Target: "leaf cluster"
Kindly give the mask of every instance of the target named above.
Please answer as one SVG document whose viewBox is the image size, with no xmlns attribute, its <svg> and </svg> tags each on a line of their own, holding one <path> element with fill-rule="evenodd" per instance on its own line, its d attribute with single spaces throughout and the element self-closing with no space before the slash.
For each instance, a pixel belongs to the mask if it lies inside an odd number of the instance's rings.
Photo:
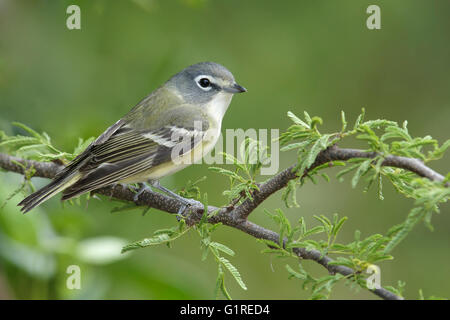
<svg viewBox="0 0 450 320">
<path fill-rule="evenodd" d="M 139 241 L 134 242 L 126 246 L 122 249 L 122 253 L 132 250 L 143 248 L 150 246 L 165 244 L 171 247 L 172 242 L 185 234 L 192 229 L 196 230 L 200 238 L 200 245 L 202 252 L 202 261 L 206 260 L 211 253 L 217 263 L 218 275 L 216 280 L 215 295 L 217 298 L 221 292 L 226 299 L 232 299 L 225 285 L 225 270 L 227 270 L 243 290 L 248 290 L 238 270 L 223 254 L 230 256 L 234 256 L 235 252 L 230 248 L 224 244 L 212 240 L 212 234 L 221 224 L 212 224 L 208 223 L 208 217 L 216 212 L 208 213 L 207 197 L 206 193 L 203 198 L 204 212 L 199 223 L 192 227 L 187 227 L 185 221 L 184 217 L 181 217 L 179 224 L 174 227 L 155 231 L 153 236 Z"/>
<path fill-rule="evenodd" d="M 315 250 L 321 253 L 322 256 L 335 256 L 334 260 L 328 263 L 330 265 L 338 265 L 347 267 L 353 269 L 355 273 L 350 276 L 344 276 L 340 274 L 330 275 L 318 278 L 314 277 L 309 273 L 299 263 L 299 271 L 294 271 L 289 265 L 285 266 L 290 274 L 290 278 L 294 277 L 303 281 L 302 287 L 305 289 L 308 285 L 311 285 L 311 299 L 327 298 L 333 286 L 339 281 L 345 279 L 353 283 L 359 287 L 366 288 L 364 272 L 371 264 L 378 263 L 385 260 L 390 260 L 394 257 L 385 253 L 385 249 L 391 238 L 379 234 L 375 234 L 363 239 L 361 239 L 359 230 L 355 232 L 355 236 L 352 242 L 345 244 L 336 242 L 338 234 L 348 217 L 339 218 L 338 214 L 334 214 L 331 220 L 323 215 L 313 217 L 320 224 L 308 229 L 304 217 L 300 218 L 295 226 L 293 227 L 282 210 L 278 208 L 273 214 L 268 211 L 266 211 L 270 218 L 278 225 L 280 237 L 278 242 L 267 240 L 258 240 L 269 247 L 261 251 L 264 253 L 274 254 L 279 258 L 289 257 L 298 258 L 295 249 L 303 248 L 309 251 Z"/>
<path fill-rule="evenodd" d="M 348 130 L 348 123 L 342 110 L 341 115 L 342 126 L 340 131 L 324 135 L 317 130 L 317 124 L 322 123 L 318 117 L 311 117 L 305 112 L 303 120 L 288 111 L 288 116 L 294 123 L 280 137 L 280 141 L 283 146 L 282 151 L 297 150 L 298 161 L 295 169 L 299 178 L 289 182 L 283 193 L 282 198 L 288 208 L 293 205 L 298 206 L 296 199 L 296 190 L 298 186 L 303 184 L 305 176 L 315 183 L 314 176 L 320 173 L 328 182 L 329 177 L 320 172 L 332 164 L 326 163 L 309 170 L 320 153 L 328 147 L 350 136 L 354 136 L 358 139 L 367 143 L 367 151 L 372 153 L 375 157 L 367 158 L 354 158 L 345 162 L 339 161 L 333 161 L 332 166 L 346 166 L 337 173 L 336 177 L 342 181 L 344 176 L 352 173 L 351 184 L 354 189 L 363 178 L 365 182 L 364 191 L 368 191 L 371 186 L 377 184 L 378 199 L 383 200 L 383 180 L 389 180 L 399 193 L 416 200 L 415 206 L 410 212 L 405 221 L 388 231 L 388 235 L 391 239 L 385 251 L 390 252 L 413 228 L 419 221 L 423 221 L 431 229 L 431 218 L 433 213 L 439 212 L 439 205 L 447 201 L 450 193 L 449 188 L 445 184 L 448 180 L 441 182 L 432 182 L 425 178 L 421 178 L 406 170 L 381 166 L 387 156 L 402 156 L 417 159 L 424 162 L 440 159 L 450 145 L 450 139 L 440 145 L 431 136 L 419 137 L 412 137 L 408 130 L 406 120 L 400 127 L 397 122 L 381 119 L 364 121 L 365 113 L 364 108 L 357 118 L 352 128 Z"/>
<path fill-rule="evenodd" d="M 268 147 L 263 145 L 259 142 L 246 136 L 246 138 L 240 147 L 240 155 L 243 160 L 241 161 L 236 157 L 230 154 L 222 153 L 227 161 L 233 164 L 235 170 L 231 170 L 219 167 L 209 167 L 209 170 L 219 173 L 228 177 L 229 178 L 230 186 L 229 190 L 225 190 L 223 193 L 233 204 L 238 204 L 248 198 L 253 199 L 252 194 L 255 190 L 259 190 L 258 184 L 256 180 L 261 168 L 268 158 L 267 151 Z"/>
<path fill-rule="evenodd" d="M 0 131 L 0 147 L 10 154 L 14 154 L 26 159 L 30 159 L 40 161 L 51 161 L 58 160 L 63 162 L 67 162 L 72 160 L 90 144 L 95 139 L 92 137 L 86 140 L 80 138 L 77 145 L 72 153 L 64 152 L 60 150 L 52 144 L 51 139 L 47 133 L 40 133 L 21 123 L 15 122 L 12 124 L 29 134 L 27 135 L 22 135 L 20 134 L 12 136 L 7 135 L 4 131 Z"/>
</svg>

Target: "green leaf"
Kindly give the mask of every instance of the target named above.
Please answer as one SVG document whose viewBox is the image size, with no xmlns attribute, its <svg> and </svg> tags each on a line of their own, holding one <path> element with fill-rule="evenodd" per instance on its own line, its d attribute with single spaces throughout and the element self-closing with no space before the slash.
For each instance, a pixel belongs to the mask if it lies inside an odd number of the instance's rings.
<svg viewBox="0 0 450 320">
<path fill-rule="evenodd" d="M 374 159 L 367 159 L 360 165 L 359 166 L 352 179 L 352 187 L 355 188 L 357 184 L 361 177 L 362 176 L 370 169 L 370 165 L 373 160 Z"/>
<path fill-rule="evenodd" d="M 301 273 L 294 270 L 292 268 L 290 265 L 286 264 L 285 267 L 292 278 L 293 277 L 297 278 L 301 280 L 305 280 L 307 279 L 307 275 L 305 273 Z"/>
<path fill-rule="evenodd" d="M 273 241 L 265 239 L 256 239 L 257 241 L 262 243 L 270 247 L 276 248 L 278 249 L 282 249 L 282 248 L 279 243 L 277 243 Z"/>
<path fill-rule="evenodd" d="M 333 226 L 332 234 L 336 236 L 342 227 L 344 223 L 348 218 L 347 217 L 343 217 L 338 221 Z M 337 214 L 336 217 L 337 219 Z"/>
<path fill-rule="evenodd" d="M 316 140 L 315 142 L 309 151 L 306 157 L 306 158 L 301 165 L 299 171 L 302 173 L 312 165 L 316 159 L 318 155 L 322 150 L 326 149 L 330 135 L 323 135 L 323 136 Z"/>
<path fill-rule="evenodd" d="M 311 236 L 311 235 L 325 232 L 325 227 L 323 226 L 316 226 L 312 228 L 303 233 L 303 237 L 306 237 Z"/>
<path fill-rule="evenodd" d="M 209 245 L 210 246 L 229 255 L 232 256 L 236 255 L 235 254 L 235 252 L 231 249 L 225 245 L 217 242 L 210 242 Z"/>
<path fill-rule="evenodd" d="M 223 257 L 219 257 L 219 261 L 225 266 L 232 275 L 236 281 L 240 286 L 243 290 L 247 290 L 247 288 L 241 277 L 240 273 L 238 271 L 230 262 L 230 261 Z"/>
<path fill-rule="evenodd" d="M 232 299 L 227 290 L 225 284 L 224 277 L 225 275 L 220 264 L 218 266 L 218 276 L 216 282 L 216 286 L 215 293 L 216 299 L 218 298 L 219 294 L 219 292 L 223 292 L 222 293 L 228 300 L 232 300 Z"/>
<path fill-rule="evenodd" d="M 403 224 L 401 229 L 394 235 L 390 241 L 386 246 L 384 250 L 384 253 L 388 253 L 394 249 L 406 236 L 412 229 L 415 224 L 417 224 L 422 217 L 424 213 L 423 209 L 419 207 L 412 209 L 408 216 L 407 220 Z"/>
<path fill-rule="evenodd" d="M 355 268 L 355 264 L 354 263 L 351 259 L 343 257 L 338 257 L 334 260 L 327 263 L 330 265 L 338 265 L 345 266 L 351 268 Z"/>
<path fill-rule="evenodd" d="M 364 118 L 365 113 L 365 109 L 363 107 L 362 109 L 362 113 L 358 116 L 356 121 L 355 122 L 353 130 L 356 130 L 360 125 Z"/>
<path fill-rule="evenodd" d="M 290 144 L 285 146 L 280 149 L 280 151 L 288 151 L 294 149 L 298 149 L 302 150 L 312 143 L 311 139 L 306 141 L 304 141 Z"/>
<path fill-rule="evenodd" d="M 322 118 L 315 116 L 314 116 L 311 121 L 311 128 L 316 128 L 318 124 L 319 125 L 322 125 L 323 123 L 323 122 Z"/>
<path fill-rule="evenodd" d="M 389 126 L 385 129 L 386 133 L 382 135 L 381 140 L 381 141 L 385 141 L 389 139 L 395 139 L 395 138 L 399 139 L 403 139 L 407 141 L 411 141 L 412 139 L 408 132 L 406 128 L 401 128 L 397 126 Z"/>
<path fill-rule="evenodd" d="M 22 129 L 28 133 L 32 136 L 40 140 L 42 139 L 42 135 L 37 132 L 31 128 L 27 126 L 26 125 L 19 122 L 12 122 L 13 125 Z M 48 135 L 47 136 L 48 138 Z"/>
<path fill-rule="evenodd" d="M 323 215 L 319 216 L 315 215 L 313 217 L 320 222 L 321 222 L 324 227 L 326 231 L 326 232 L 330 234 L 332 229 L 332 225 L 331 221 L 325 216 Z"/>
<path fill-rule="evenodd" d="M 347 128 L 347 124 L 348 124 L 346 120 L 345 113 L 342 109 L 341 114 L 341 118 L 342 124 L 341 133 L 345 132 L 346 128 Z"/>
<path fill-rule="evenodd" d="M 346 168 L 341 170 L 341 171 L 337 173 L 336 178 L 340 178 L 344 175 L 355 169 L 360 166 L 358 163 L 347 167 Z"/>
<path fill-rule="evenodd" d="M 181 231 L 179 226 L 177 226 L 169 229 L 165 229 L 164 231 L 155 232 L 154 236 L 149 238 L 144 239 L 130 244 L 123 247 L 121 252 L 124 253 L 133 250 L 150 246 L 163 244 L 171 242 L 180 237 L 184 234 L 190 230 L 190 228 L 187 228 Z"/>
<path fill-rule="evenodd" d="M 311 125 L 313 121 L 307 111 L 304 111 L 304 115 L 305 119 L 309 126 L 310 124 L 311 128 L 313 126 Z"/>
<path fill-rule="evenodd" d="M 310 129 L 311 127 L 296 116 L 290 111 L 288 111 L 287 115 L 294 123 L 303 127 L 306 129 Z"/>
</svg>

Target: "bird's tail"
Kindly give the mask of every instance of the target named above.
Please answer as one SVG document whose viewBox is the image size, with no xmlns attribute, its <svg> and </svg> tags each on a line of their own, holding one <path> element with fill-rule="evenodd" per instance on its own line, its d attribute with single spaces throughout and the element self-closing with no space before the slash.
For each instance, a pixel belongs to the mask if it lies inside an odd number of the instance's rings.
<svg viewBox="0 0 450 320">
<path fill-rule="evenodd" d="M 53 196 L 59 192 L 75 183 L 81 176 L 77 173 L 73 173 L 69 175 L 57 178 L 50 183 L 27 197 L 18 204 L 18 206 L 22 206 L 21 210 L 24 214 L 29 211 L 43 202 L 49 199 Z"/>
</svg>

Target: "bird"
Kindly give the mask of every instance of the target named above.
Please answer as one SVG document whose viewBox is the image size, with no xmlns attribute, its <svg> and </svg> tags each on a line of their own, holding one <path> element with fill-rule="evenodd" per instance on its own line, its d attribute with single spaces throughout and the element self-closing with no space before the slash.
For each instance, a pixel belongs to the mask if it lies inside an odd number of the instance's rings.
<svg viewBox="0 0 450 320">
<path fill-rule="evenodd" d="M 222 120 L 230 104 L 234 94 L 246 92 L 245 88 L 237 83 L 232 73 L 222 65 L 212 62 L 201 62 L 187 67 L 176 74 L 133 107 L 127 114 L 108 128 L 82 152 L 58 173 L 50 183 L 23 199 L 18 205 L 24 214 L 62 191 L 62 201 L 108 186 L 118 184 L 133 184 L 138 183 L 140 187 L 134 198 L 135 202 L 144 190 L 148 188 L 147 183 L 182 201 L 185 207 L 190 204 L 189 199 L 185 199 L 159 184 L 159 180 L 180 170 L 199 160 L 213 149 L 220 135 Z"/>
</svg>

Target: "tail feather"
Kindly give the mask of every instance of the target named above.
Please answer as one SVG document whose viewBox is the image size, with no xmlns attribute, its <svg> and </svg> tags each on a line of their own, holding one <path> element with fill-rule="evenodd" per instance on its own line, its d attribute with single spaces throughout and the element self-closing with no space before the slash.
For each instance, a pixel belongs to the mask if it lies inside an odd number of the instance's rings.
<svg viewBox="0 0 450 320">
<path fill-rule="evenodd" d="M 53 181 L 50 183 L 27 197 L 18 204 L 18 206 L 22 206 L 21 210 L 24 214 L 29 211 L 43 202 L 49 199 L 55 195 L 59 192 L 75 183 L 79 179 L 79 175 L 73 174 L 67 177 L 62 177 Z"/>
</svg>

